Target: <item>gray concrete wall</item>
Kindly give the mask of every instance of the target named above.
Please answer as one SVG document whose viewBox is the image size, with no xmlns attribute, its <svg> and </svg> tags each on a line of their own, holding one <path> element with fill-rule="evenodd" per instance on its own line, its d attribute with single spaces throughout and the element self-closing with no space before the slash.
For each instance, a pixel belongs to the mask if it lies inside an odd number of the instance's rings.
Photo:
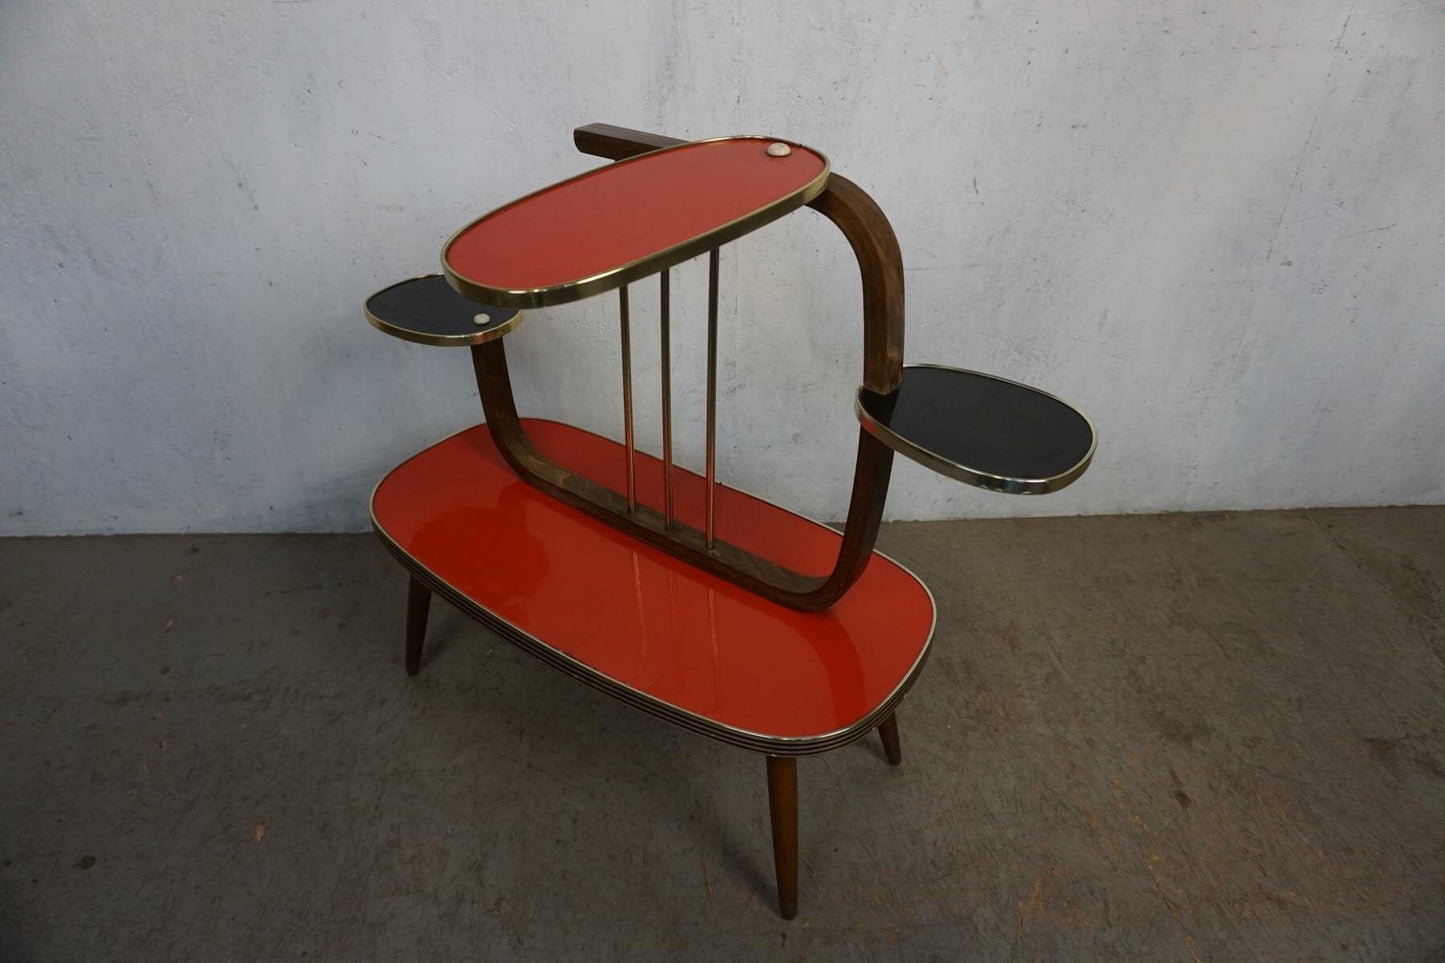
<svg viewBox="0 0 1445 963">
<path fill-rule="evenodd" d="M 0 533 L 347 530 L 365 526 L 365 497 L 378 476 L 413 449 L 479 418 L 466 353 L 401 345 L 366 327 L 359 304 L 375 287 L 436 268 L 439 245 L 454 228 L 501 201 L 596 163 L 572 151 L 570 128 L 595 119 L 693 137 L 776 132 L 815 145 L 878 199 L 898 229 L 909 274 L 908 358 L 980 368 L 1050 389 L 1085 408 L 1102 433 L 1097 464 L 1072 490 L 1037 501 L 980 493 L 902 463 L 889 506 L 893 518 L 1436 502 L 1445 500 L 1444 290 L 1445 6 L 1438 2 L 975 2 L 964 4 L 407 3 L 7 0 L 0 20 Z M 724 250 L 722 477 L 821 518 L 840 515 L 851 470 L 851 393 L 861 371 L 856 279 L 846 246 L 821 218 L 802 212 Z M 620 427 L 613 299 L 533 313 L 509 343 L 524 408 L 616 434 Z M 693 264 L 675 283 L 677 432 L 683 462 L 701 465 L 703 267 Z M 654 292 L 637 292 L 640 437 L 656 447 Z"/>
</svg>

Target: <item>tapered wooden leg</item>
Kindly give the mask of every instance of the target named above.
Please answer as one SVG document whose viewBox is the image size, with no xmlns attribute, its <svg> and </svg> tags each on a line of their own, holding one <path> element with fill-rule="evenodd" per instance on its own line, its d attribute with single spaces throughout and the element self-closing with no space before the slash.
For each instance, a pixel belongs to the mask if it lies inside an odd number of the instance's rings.
<svg viewBox="0 0 1445 963">
<path fill-rule="evenodd" d="M 901 764 L 901 751 L 896 713 L 890 713 L 886 720 L 879 725 L 878 730 L 883 743 L 887 760 L 890 765 L 895 766 Z"/>
<path fill-rule="evenodd" d="M 767 756 L 767 770 L 773 846 L 780 911 L 783 918 L 789 920 L 796 916 L 797 908 L 798 826 L 796 774 L 796 758 Z"/>
<path fill-rule="evenodd" d="M 406 670 L 409 675 L 415 675 L 419 671 L 432 591 L 413 575 L 410 580 L 408 599 L 406 626 L 406 645 L 405 660 Z"/>
</svg>

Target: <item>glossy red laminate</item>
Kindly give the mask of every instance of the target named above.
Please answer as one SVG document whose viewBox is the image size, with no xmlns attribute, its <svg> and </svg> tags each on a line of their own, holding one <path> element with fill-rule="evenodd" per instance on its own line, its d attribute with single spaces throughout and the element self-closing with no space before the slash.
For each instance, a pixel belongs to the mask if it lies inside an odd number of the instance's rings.
<svg viewBox="0 0 1445 963">
<path fill-rule="evenodd" d="M 485 426 L 476 426 L 430 447 L 394 469 L 377 487 L 371 506 L 377 530 L 413 561 L 480 608 L 615 684 L 716 727 L 774 739 L 811 740 L 860 726 L 912 681 L 929 647 L 934 621 L 933 602 L 925 587 L 907 570 L 877 553 L 850 593 L 824 613 L 805 613 L 778 606 L 643 544 L 518 480 L 500 457 Z M 718 536 L 801 571 L 827 571 L 838 551 L 838 533 L 753 497 L 718 485 Z M 566 425 L 528 419 L 523 422 L 538 448 L 565 467 L 619 490 L 624 474 L 623 448 L 617 443 Z M 680 468 L 674 477 L 679 518 L 700 524 L 706 481 Z M 639 496 L 653 505 L 662 497 L 659 461 L 638 452 Z"/>
<path fill-rule="evenodd" d="M 470 285 L 481 288 L 492 303 L 521 307 L 565 301 L 598 292 L 576 287 L 630 265 L 642 264 L 647 275 L 707 248 L 709 238 L 743 219 L 757 220 L 749 229 L 780 215 L 803 204 L 823 188 L 828 167 L 826 157 L 796 144 L 785 157 L 767 155 L 770 138 L 740 137 L 686 144 L 646 154 L 582 174 L 501 207 L 463 229 L 443 248 L 442 261 L 452 283 L 466 294 Z M 703 245 L 690 253 L 677 250 L 690 243 Z M 626 282 L 623 277 L 599 290 Z"/>
</svg>

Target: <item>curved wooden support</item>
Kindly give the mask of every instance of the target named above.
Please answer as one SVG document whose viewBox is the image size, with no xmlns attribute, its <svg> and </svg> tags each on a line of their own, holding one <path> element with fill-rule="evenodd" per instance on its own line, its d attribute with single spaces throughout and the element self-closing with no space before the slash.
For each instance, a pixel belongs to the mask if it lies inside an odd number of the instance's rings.
<svg viewBox="0 0 1445 963">
<path fill-rule="evenodd" d="M 551 496 L 656 547 L 771 600 L 805 610 L 823 609 L 842 593 L 821 595 L 829 580 L 805 576 L 718 539 L 710 549 L 706 546 L 704 533 L 675 519 L 669 526 L 661 513 L 641 503 L 629 512 L 626 497 L 586 477 L 562 468 L 537 449 L 526 433 L 517 414 L 502 340 L 473 347 L 473 362 L 488 428 L 506 462 L 520 477 Z M 892 451 L 866 435 L 871 445 L 891 459 Z M 849 580 L 849 585 L 862 570 L 861 564 Z"/>
<path fill-rule="evenodd" d="M 890 223 L 875 201 L 853 182 L 837 174 L 832 174 L 824 191 L 808 205 L 832 221 L 848 240 L 857 258 L 863 286 L 864 356 L 864 385 L 877 393 L 886 394 L 897 388 L 901 381 L 904 341 L 904 279 L 901 252 Z"/>
<path fill-rule="evenodd" d="M 658 512 L 642 504 L 629 511 L 626 497 L 556 465 L 529 441 L 517 415 L 502 342 L 498 340 L 472 346 L 474 366 L 489 429 L 509 465 L 524 479 L 556 498 L 642 540 L 773 601 L 801 610 L 822 610 L 833 604 L 856 582 L 871 558 L 890 480 L 893 450 L 860 427 L 853 486 L 842 545 L 832 572 L 825 577 L 805 576 L 718 539 L 709 547 L 706 533 L 674 520 L 670 523 Z M 823 191 L 808 204 L 834 223 L 849 242 L 857 258 L 862 279 L 864 327 L 864 385 L 875 392 L 888 394 L 901 383 L 904 317 L 904 285 L 901 254 L 893 231 L 881 209 L 861 188 L 840 175 L 831 174 Z M 603 125 L 589 125 L 573 132 L 580 151 L 617 160 L 684 142 L 675 139 Z"/>
<path fill-rule="evenodd" d="M 516 411 L 502 340 L 472 347 L 474 366 L 488 429 L 509 466 L 526 481 L 557 499 L 645 542 L 779 604 L 807 611 L 819 611 L 835 603 L 861 576 L 872 555 L 894 452 L 861 428 L 852 500 L 839 554 L 832 573 L 825 578 L 804 575 L 717 538 L 708 547 L 705 533 L 674 518 L 670 524 L 659 511 L 642 504 L 629 511 L 626 497 L 586 477 L 562 468 L 537 449 L 528 437 Z"/>
</svg>

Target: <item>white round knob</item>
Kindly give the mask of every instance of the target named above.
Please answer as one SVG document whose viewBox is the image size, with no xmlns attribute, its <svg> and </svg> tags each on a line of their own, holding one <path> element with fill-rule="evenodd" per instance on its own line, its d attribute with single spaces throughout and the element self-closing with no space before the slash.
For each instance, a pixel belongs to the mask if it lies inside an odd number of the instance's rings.
<svg viewBox="0 0 1445 963">
<path fill-rule="evenodd" d="M 773 157 L 785 157 L 791 155 L 792 149 L 788 144 L 780 142 L 774 142 L 766 148 L 767 155 Z"/>
<path fill-rule="evenodd" d="M 489 323 L 491 319 L 486 313 L 477 313 L 473 319 L 474 323 L 478 326 L 483 326 Z"/>
</svg>

